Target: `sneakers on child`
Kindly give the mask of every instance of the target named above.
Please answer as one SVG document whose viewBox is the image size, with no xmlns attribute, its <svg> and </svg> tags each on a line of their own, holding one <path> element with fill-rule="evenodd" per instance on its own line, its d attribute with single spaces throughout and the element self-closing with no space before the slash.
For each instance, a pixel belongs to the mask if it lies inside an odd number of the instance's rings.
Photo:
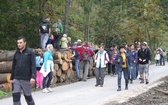
<svg viewBox="0 0 168 105">
<path fill-rule="evenodd" d="M 46 89 L 49 90 L 47 91 L 52 92 L 52 89 L 50 87 Z"/>
<path fill-rule="evenodd" d="M 43 91 L 43 93 L 48 93 L 49 92 L 48 89 L 44 88 Z"/>
</svg>

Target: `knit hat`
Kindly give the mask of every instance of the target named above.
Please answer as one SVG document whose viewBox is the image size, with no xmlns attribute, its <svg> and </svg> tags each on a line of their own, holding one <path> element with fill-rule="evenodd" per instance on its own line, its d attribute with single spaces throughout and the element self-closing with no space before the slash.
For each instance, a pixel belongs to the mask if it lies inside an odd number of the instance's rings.
<svg viewBox="0 0 168 105">
<path fill-rule="evenodd" d="M 67 37 L 67 35 L 65 34 L 63 34 L 63 37 Z"/>
<path fill-rule="evenodd" d="M 82 42 L 79 38 L 77 41 L 78 42 Z"/>
<path fill-rule="evenodd" d="M 143 42 L 142 45 L 145 46 L 147 45 L 147 42 Z"/>
</svg>

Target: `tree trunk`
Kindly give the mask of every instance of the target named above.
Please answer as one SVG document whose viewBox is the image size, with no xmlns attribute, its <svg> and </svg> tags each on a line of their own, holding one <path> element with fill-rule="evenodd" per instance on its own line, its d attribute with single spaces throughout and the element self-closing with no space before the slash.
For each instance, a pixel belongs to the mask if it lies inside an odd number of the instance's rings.
<svg viewBox="0 0 168 105">
<path fill-rule="evenodd" d="M 55 70 L 59 70 L 59 65 L 58 64 L 54 64 L 54 66 Z"/>
<path fill-rule="evenodd" d="M 62 65 L 63 62 L 62 59 L 56 59 L 58 60 L 54 60 L 54 64 L 57 64 Z"/>
<path fill-rule="evenodd" d="M 65 81 L 66 79 L 66 75 L 64 74 L 63 73 L 60 77 L 60 81 L 61 83 Z"/>
<path fill-rule="evenodd" d="M 56 76 L 60 77 L 62 74 L 62 70 L 60 69 L 56 71 Z"/>
<path fill-rule="evenodd" d="M 55 60 L 56 59 L 61 59 L 61 55 L 63 55 L 59 52 L 54 52 L 53 56 Z"/>
<path fill-rule="evenodd" d="M 65 13 L 65 33 L 68 34 L 68 30 L 69 18 L 69 10 L 70 4 L 70 0 L 66 0 Z"/>
<path fill-rule="evenodd" d="M 2 51 L 1 49 L 0 56 L 0 61 L 12 61 L 15 53 L 15 51 L 4 51 L 6 50 Z"/>
<path fill-rule="evenodd" d="M 8 82 L 9 83 L 10 82 L 10 78 L 11 74 L 9 73 L 2 73 L 4 74 L 0 74 L 0 84 L 7 83 Z"/>
<path fill-rule="evenodd" d="M 51 83 L 52 87 L 53 86 L 57 83 L 57 77 L 55 76 L 53 76 Z"/>
<path fill-rule="evenodd" d="M 64 60 L 61 66 L 61 69 L 64 71 L 68 70 L 69 66 L 67 62 L 65 61 Z"/>
<path fill-rule="evenodd" d="M 12 68 L 12 61 L 9 61 L 5 62 L 0 62 L 0 73 L 10 73 Z"/>
</svg>

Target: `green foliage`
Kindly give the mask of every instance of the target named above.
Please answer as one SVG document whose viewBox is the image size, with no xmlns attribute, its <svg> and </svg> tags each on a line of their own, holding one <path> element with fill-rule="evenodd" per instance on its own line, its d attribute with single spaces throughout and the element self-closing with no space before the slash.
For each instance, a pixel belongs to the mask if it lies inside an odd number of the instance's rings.
<svg viewBox="0 0 168 105">
<path fill-rule="evenodd" d="M 97 44 L 104 43 L 108 46 L 114 44 L 121 44 L 132 43 L 136 40 L 141 41 L 147 41 L 152 49 L 162 46 L 167 49 L 168 31 L 168 0 L 70 0 L 69 17 L 68 15 L 69 20 L 68 25 L 68 34 L 72 39 L 72 43 L 78 39 L 86 40 L 91 41 Z M 0 0 L 0 30 L 0 49 L 4 49 L 11 50 L 16 48 L 16 41 L 17 37 L 22 35 L 26 37 L 29 47 L 39 47 L 40 37 L 38 31 L 39 25 L 42 19 L 46 16 L 51 16 L 51 23 L 57 22 L 57 19 L 61 19 L 65 25 L 65 10 L 66 4 L 65 0 L 13 0 Z"/>
</svg>

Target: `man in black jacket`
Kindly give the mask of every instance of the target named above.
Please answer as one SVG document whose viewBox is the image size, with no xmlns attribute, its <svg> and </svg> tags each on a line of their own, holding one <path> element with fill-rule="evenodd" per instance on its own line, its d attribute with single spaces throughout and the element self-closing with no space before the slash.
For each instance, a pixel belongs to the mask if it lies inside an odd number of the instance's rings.
<svg viewBox="0 0 168 105">
<path fill-rule="evenodd" d="M 138 56 L 139 66 L 139 70 L 141 77 L 141 82 L 139 83 L 144 83 L 144 80 L 146 80 L 146 84 L 150 83 L 149 82 L 148 78 L 149 72 L 149 66 L 151 58 L 151 53 L 149 48 L 148 47 L 147 43 L 145 42 L 142 43 L 142 47 L 138 52 Z"/>
<path fill-rule="evenodd" d="M 11 79 L 12 87 L 13 105 L 21 105 L 20 99 L 21 95 L 21 89 L 23 90 L 26 101 L 28 105 L 35 105 L 34 101 L 31 94 L 31 85 L 35 83 L 36 66 L 35 59 L 35 53 L 30 49 L 26 47 L 26 41 L 25 37 L 22 36 L 17 39 L 17 44 L 18 48 L 15 54 L 13 59 L 12 70 Z"/>
</svg>

